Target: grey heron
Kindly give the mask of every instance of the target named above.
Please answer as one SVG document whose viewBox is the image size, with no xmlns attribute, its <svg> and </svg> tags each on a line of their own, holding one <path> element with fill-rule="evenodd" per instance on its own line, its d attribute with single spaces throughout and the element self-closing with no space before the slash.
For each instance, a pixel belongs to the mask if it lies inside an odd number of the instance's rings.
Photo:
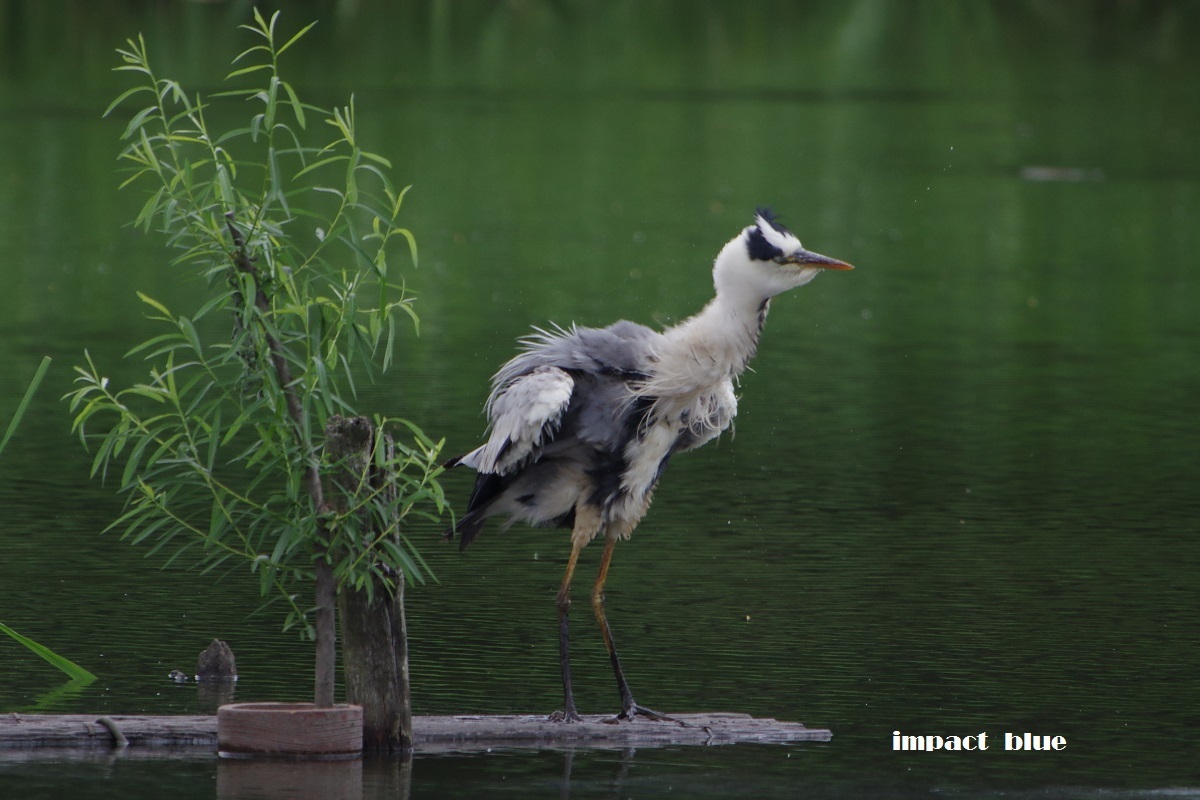
<svg viewBox="0 0 1200 800">
<path fill-rule="evenodd" d="M 522 340 L 523 350 L 496 372 L 485 408 L 490 425 L 486 443 L 446 463 L 448 468 L 464 464 L 478 473 L 465 513 L 444 535 L 449 540 L 458 532 L 462 549 L 476 539 L 490 516 L 506 515 L 505 529 L 516 521 L 571 529 L 571 549 L 556 600 L 564 707 L 551 718 L 579 722 L 571 681 L 568 626 L 571 583 L 582 548 L 603 532 L 605 545 L 590 599 L 613 667 L 622 704 L 616 720 L 664 716 L 637 704 L 625 678 L 604 609 L 604 586 L 617 540 L 628 539 L 648 509 L 652 492 L 672 456 L 708 443 L 731 425 L 738 407 L 734 384 L 755 354 L 772 296 L 808 283 L 825 269 L 850 270 L 849 263 L 811 252 L 766 209 L 758 209 L 754 221 L 721 249 L 713 265 L 715 296 L 697 315 L 661 332 L 626 320 L 601 328 L 580 327 L 540 329 Z"/>
</svg>

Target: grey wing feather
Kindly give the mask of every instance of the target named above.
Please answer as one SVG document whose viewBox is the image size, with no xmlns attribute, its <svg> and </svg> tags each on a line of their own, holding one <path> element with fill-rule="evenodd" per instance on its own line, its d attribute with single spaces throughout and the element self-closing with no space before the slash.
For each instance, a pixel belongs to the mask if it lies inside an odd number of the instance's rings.
<svg viewBox="0 0 1200 800">
<path fill-rule="evenodd" d="M 479 472 L 466 514 L 445 535 L 447 539 L 460 532 L 462 548 L 478 536 L 489 516 L 503 514 L 535 524 L 561 524 L 570 518 L 583 491 L 592 497 L 604 487 L 592 486 L 586 475 L 600 463 L 620 456 L 649 406 L 635 388 L 653 372 L 657 342 L 663 335 L 647 327 L 624 321 L 599 329 L 574 327 L 539 330 L 522 340 L 524 349 L 495 374 L 486 407 L 489 424 L 488 441 L 472 452 L 447 462 L 447 467 L 463 463 Z"/>
<path fill-rule="evenodd" d="M 662 335 L 647 327 L 628 321 L 620 321 L 605 328 L 556 328 L 551 331 L 535 328 L 535 333 L 522 339 L 524 351 L 501 367 L 493 379 L 492 402 L 498 393 L 512 380 L 541 366 L 553 366 L 561 369 L 601 375 L 606 374 L 626 375 L 630 377 L 645 376 L 650 367 L 652 343 Z"/>
<path fill-rule="evenodd" d="M 661 335 L 650 328 L 623 320 L 602 329 L 580 327 L 539 329 L 521 341 L 525 350 L 502 366 L 493 379 L 493 386 L 485 409 L 490 422 L 489 442 L 457 461 L 481 472 L 507 474 L 540 456 L 551 445 L 568 411 L 572 411 L 572 434 L 595 444 L 609 444 L 632 397 L 626 382 L 646 376 L 651 364 L 652 343 Z"/>
<path fill-rule="evenodd" d="M 550 366 L 541 366 L 526 374 L 518 376 L 494 391 L 487 404 L 487 412 L 491 422 L 489 441 L 458 461 L 480 472 L 506 474 L 524 464 L 542 445 L 553 437 L 571 400 L 575 384 L 573 378 L 566 371 Z"/>
<path fill-rule="evenodd" d="M 624 320 L 606 327 L 555 327 L 550 331 L 538 329 L 522 340 L 524 350 L 499 369 L 492 381 L 492 391 L 485 408 L 492 428 L 487 443 L 457 461 L 483 473 L 508 474 L 539 456 L 552 442 L 570 407 L 578 417 L 575 435 L 594 444 L 609 444 L 631 397 L 627 381 L 647 376 L 654 339 L 662 335 L 648 327 Z M 571 407 L 582 384 L 587 397 Z"/>
</svg>

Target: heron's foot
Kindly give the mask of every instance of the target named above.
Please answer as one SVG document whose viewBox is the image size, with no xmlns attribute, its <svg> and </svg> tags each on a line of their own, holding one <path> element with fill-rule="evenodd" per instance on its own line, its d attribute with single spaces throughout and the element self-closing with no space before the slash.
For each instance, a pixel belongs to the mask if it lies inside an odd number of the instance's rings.
<svg viewBox="0 0 1200 800">
<path fill-rule="evenodd" d="M 559 723 L 574 723 L 583 721 L 581 716 L 573 709 L 567 710 L 557 710 L 551 713 L 547 718 L 548 721 Z"/>
<path fill-rule="evenodd" d="M 647 708 L 633 702 L 614 717 L 603 721 L 609 724 L 617 724 L 634 720 L 638 716 L 644 717 L 653 721 L 671 722 L 683 727 L 690 727 L 689 723 L 683 721 L 660 712 Z"/>
</svg>

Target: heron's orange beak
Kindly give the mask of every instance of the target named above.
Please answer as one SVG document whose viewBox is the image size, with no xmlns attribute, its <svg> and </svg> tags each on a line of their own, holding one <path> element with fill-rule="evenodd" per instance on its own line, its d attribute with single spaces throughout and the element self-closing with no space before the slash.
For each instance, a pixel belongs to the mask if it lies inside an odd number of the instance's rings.
<svg viewBox="0 0 1200 800">
<path fill-rule="evenodd" d="M 784 258 L 785 263 L 791 263 L 803 267 L 812 267 L 824 269 L 843 270 L 853 270 L 853 266 L 840 260 L 802 249 Z"/>
</svg>

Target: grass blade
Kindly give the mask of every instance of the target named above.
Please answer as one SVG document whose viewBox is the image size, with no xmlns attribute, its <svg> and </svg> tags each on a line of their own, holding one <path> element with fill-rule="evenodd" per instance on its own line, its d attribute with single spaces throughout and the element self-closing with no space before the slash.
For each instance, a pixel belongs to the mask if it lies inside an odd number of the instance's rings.
<svg viewBox="0 0 1200 800">
<path fill-rule="evenodd" d="M 18 633 L 0 622 L 0 631 L 6 634 L 66 674 L 73 680 L 95 681 L 96 676 L 68 659 L 55 653 L 48 648 Z"/>
<path fill-rule="evenodd" d="M 2 453 L 9 440 L 17 428 L 26 410 L 51 363 L 51 358 L 47 356 L 43 359 L 30 384 L 20 402 L 10 422 L 0 443 L 0 453 Z"/>
</svg>

